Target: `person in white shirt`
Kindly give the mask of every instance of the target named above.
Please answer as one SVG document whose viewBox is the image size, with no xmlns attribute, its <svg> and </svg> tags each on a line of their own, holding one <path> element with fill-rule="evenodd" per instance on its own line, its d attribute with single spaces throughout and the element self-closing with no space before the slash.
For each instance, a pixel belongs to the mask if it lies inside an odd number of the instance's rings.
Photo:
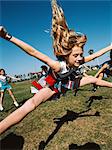
<svg viewBox="0 0 112 150">
<path fill-rule="evenodd" d="M 8 81 L 8 77 L 10 80 L 11 78 L 15 79 L 15 78 L 8 75 L 7 76 L 4 69 L 0 69 L 0 94 L 1 92 L 0 101 L 0 111 L 3 111 L 4 107 L 3 109 L 3 99 L 5 90 L 6 90 L 10 93 L 9 94 L 11 97 L 15 106 L 18 107 L 19 105 L 15 98 L 13 93 L 11 89 L 12 89 L 12 88 Z"/>
</svg>

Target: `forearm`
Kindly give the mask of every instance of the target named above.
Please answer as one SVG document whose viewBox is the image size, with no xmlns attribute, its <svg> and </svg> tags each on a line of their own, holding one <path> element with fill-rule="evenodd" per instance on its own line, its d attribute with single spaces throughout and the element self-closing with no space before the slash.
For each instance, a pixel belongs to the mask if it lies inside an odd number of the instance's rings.
<svg viewBox="0 0 112 150">
<path fill-rule="evenodd" d="M 39 51 L 28 44 L 17 38 L 13 36 L 12 36 L 9 34 L 8 33 L 4 27 L 0 26 L 0 37 L 4 38 L 4 39 L 9 41 L 11 42 L 22 49 L 24 51 L 30 55 L 38 59 L 46 64 L 50 67 L 55 71 L 58 72 L 60 69 L 60 63 L 56 61 L 51 59 L 51 58 L 40 52 Z"/>
<path fill-rule="evenodd" d="M 10 38 L 10 42 L 11 42 L 22 49 L 24 51 L 30 55 L 44 62 L 47 62 L 45 61 L 48 57 L 47 56 L 40 52 L 39 51 L 28 44 L 12 36 L 11 40 Z"/>
<path fill-rule="evenodd" d="M 30 55 L 38 59 L 46 64 L 54 70 L 57 71 L 61 70 L 60 69 L 60 64 L 56 61 L 51 59 L 51 58 L 44 54 L 40 52 L 39 51 L 28 44 L 12 36 L 11 40 L 10 38 L 10 42 L 11 42 L 19 47 L 24 51 Z"/>
<path fill-rule="evenodd" d="M 104 64 L 102 68 L 96 73 L 95 77 L 98 77 L 100 73 L 101 73 L 106 69 L 108 65 L 106 64 Z"/>
<path fill-rule="evenodd" d="M 9 75 L 6 76 L 12 79 L 17 80 L 21 78 L 19 78 L 13 77 Z"/>
<path fill-rule="evenodd" d="M 11 42 L 22 49 L 24 51 L 30 55 L 46 63 L 49 61 L 49 57 L 48 57 L 37 50 L 28 44 L 24 42 L 21 40 L 20 40 L 17 38 L 8 33 L 4 27 L 2 26 L 0 26 L 0 37 L 4 38 L 6 40 Z"/>
<path fill-rule="evenodd" d="M 98 77 L 99 75 L 104 69 L 101 68 L 96 74 L 95 77 Z"/>
<path fill-rule="evenodd" d="M 112 50 L 112 45 L 111 45 L 107 47 L 102 49 L 95 53 L 91 55 L 84 58 L 84 61 L 87 62 L 88 62 L 96 58 L 101 56 L 107 52 L 111 50 Z"/>
</svg>

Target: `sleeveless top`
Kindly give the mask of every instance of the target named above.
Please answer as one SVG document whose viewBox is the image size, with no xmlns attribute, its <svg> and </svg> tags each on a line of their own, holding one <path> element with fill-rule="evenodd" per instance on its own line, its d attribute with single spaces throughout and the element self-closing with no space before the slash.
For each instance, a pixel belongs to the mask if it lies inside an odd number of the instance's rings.
<svg viewBox="0 0 112 150">
<path fill-rule="evenodd" d="M 35 87 L 39 90 L 45 87 L 48 87 L 55 91 L 56 93 L 63 92 L 63 90 L 72 89 L 77 89 L 79 87 L 80 81 L 80 80 L 82 77 L 81 67 L 75 68 L 68 68 L 66 62 L 64 61 L 60 61 L 60 65 L 61 67 L 60 72 L 56 73 L 53 72 L 51 68 L 49 70 L 47 74 L 43 77 L 37 81 L 33 81 L 32 83 L 34 87 Z"/>
<path fill-rule="evenodd" d="M 8 81 L 7 76 L 0 75 L 0 82 L 1 86 L 7 85 L 8 83 Z"/>
</svg>

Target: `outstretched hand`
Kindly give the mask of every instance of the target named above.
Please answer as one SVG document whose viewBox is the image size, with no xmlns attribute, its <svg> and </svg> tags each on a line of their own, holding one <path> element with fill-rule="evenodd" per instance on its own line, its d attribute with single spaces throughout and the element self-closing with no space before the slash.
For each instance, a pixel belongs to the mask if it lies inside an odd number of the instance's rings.
<svg viewBox="0 0 112 150">
<path fill-rule="evenodd" d="M 7 40 L 9 40 L 13 37 L 9 34 L 8 34 L 6 29 L 2 26 L 0 26 L 0 37 L 1 37 Z"/>
<path fill-rule="evenodd" d="M 5 38 L 7 33 L 6 29 L 2 26 L 0 26 L 0 37 Z"/>
</svg>

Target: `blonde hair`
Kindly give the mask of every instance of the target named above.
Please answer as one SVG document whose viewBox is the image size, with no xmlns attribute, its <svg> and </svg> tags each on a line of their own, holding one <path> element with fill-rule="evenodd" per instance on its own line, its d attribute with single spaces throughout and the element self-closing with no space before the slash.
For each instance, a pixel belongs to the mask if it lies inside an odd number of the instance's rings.
<svg viewBox="0 0 112 150">
<path fill-rule="evenodd" d="M 52 32 L 53 42 L 54 54 L 57 56 L 63 56 L 67 55 L 71 53 L 72 49 L 75 45 L 82 47 L 85 43 L 87 39 L 85 35 L 80 35 L 73 30 L 71 30 L 69 29 L 67 24 L 66 21 L 63 10 L 62 9 L 62 8 L 57 5 L 56 0 L 52 0 Z"/>
</svg>

